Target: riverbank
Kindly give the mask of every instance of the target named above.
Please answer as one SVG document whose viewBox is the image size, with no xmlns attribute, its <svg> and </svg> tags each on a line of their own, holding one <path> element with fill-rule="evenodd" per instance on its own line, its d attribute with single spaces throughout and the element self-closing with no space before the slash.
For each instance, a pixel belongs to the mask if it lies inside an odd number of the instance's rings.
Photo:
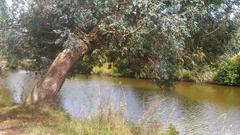
<svg viewBox="0 0 240 135">
<path fill-rule="evenodd" d="M 176 71 L 175 72 L 171 81 L 181 81 L 185 82 L 204 83 L 220 85 L 229 86 L 240 86 L 240 54 L 237 54 L 229 58 L 227 58 L 216 64 L 203 66 L 201 69 L 187 69 L 181 68 Z M 100 64 L 101 66 L 94 64 L 89 61 L 83 60 L 82 62 L 77 65 L 74 69 L 69 75 L 76 74 L 74 75 L 80 74 L 91 75 L 108 76 L 118 78 L 122 78 L 128 77 L 126 78 L 143 79 L 147 80 L 149 79 L 147 75 L 143 73 L 139 73 L 133 69 L 129 68 L 131 67 L 120 68 L 112 63 L 107 62 Z M 2 64 L 5 70 L 3 73 L 8 71 L 9 70 L 17 70 L 19 69 L 33 71 L 38 71 L 38 67 L 35 62 L 35 61 L 27 59 L 24 60 L 20 62 L 18 62 L 12 61 L 14 62 L 9 62 L 3 61 L 4 64 Z M 1 64 L 1 59 L 0 61 L 0 66 Z M 1 65 L 0 68 L 1 70 Z"/>
<path fill-rule="evenodd" d="M 159 125 L 159 123 L 149 124 L 151 125 L 137 124 L 126 123 L 120 113 L 113 113 L 114 111 L 107 109 L 101 110 L 97 115 L 93 117 L 89 117 L 82 120 L 78 120 L 76 121 L 69 116 L 66 112 L 59 108 L 41 107 L 26 106 L 22 104 L 16 104 L 13 102 L 11 93 L 6 87 L 1 87 L 0 90 L 0 135 L 44 135 L 48 134 L 53 135 L 112 135 L 155 135 L 159 134 L 164 135 L 173 135 L 178 134 L 174 127 L 170 126 L 168 130 L 163 133 L 162 125 Z"/>
<path fill-rule="evenodd" d="M 17 105 L 13 106 L 0 108 L 0 135 L 9 135 L 13 134 L 24 135 L 43 135 L 47 134 L 56 135 L 100 135 L 155 135 L 159 134 L 164 135 L 176 135 L 179 133 L 171 125 L 168 130 L 164 133 L 162 133 L 161 128 L 157 125 L 151 125 L 151 127 L 141 127 L 144 125 L 133 125 L 127 124 L 117 115 L 112 115 L 108 114 L 106 117 L 102 114 L 94 118 L 88 120 L 76 121 L 71 120 L 67 114 L 58 109 L 48 108 L 40 108 L 28 106 L 21 105 Z"/>
<path fill-rule="evenodd" d="M 173 124 L 180 133 L 185 134 L 195 134 L 199 133 L 204 134 L 209 134 L 213 132 L 217 134 L 224 134 L 228 133 L 237 134 L 240 128 L 239 117 L 240 111 L 239 106 L 240 100 L 239 98 L 240 94 L 239 87 L 227 87 L 215 85 L 177 82 L 171 91 L 161 91 L 156 84 L 149 82 L 151 81 L 126 78 L 101 77 L 99 76 L 86 76 L 80 75 L 70 79 L 67 79 L 59 95 L 59 106 L 68 114 L 67 117 L 71 117 L 72 120 L 81 120 L 87 118 L 94 118 L 102 107 L 108 115 L 109 109 L 115 110 L 113 112 L 119 111 L 123 112 L 123 118 L 127 121 L 126 125 L 130 127 L 129 122 L 139 125 L 139 122 L 145 126 L 150 124 L 163 126 L 164 130 L 169 124 Z M 11 97 L 15 102 L 24 101 L 22 97 L 27 91 L 31 89 L 33 84 L 35 83 L 34 76 L 25 71 L 8 72 L 3 78 L 10 90 L 3 95 L 7 95 L 11 94 Z M 207 115 L 209 111 L 212 115 Z M 5 105 L 5 107 L 9 107 L 9 105 Z M 222 117 L 223 115 L 228 117 Z"/>
</svg>

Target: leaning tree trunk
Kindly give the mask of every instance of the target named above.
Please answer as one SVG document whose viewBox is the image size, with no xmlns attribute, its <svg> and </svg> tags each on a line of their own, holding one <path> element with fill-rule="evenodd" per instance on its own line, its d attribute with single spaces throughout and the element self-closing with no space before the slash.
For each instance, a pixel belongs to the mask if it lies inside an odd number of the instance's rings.
<svg viewBox="0 0 240 135">
<path fill-rule="evenodd" d="M 27 98 L 25 102 L 26 104 L 31 105 L 40 105 L 49 104 L 53 103 L 56 99 L 57 95 L 63 84 L 68 73 L 72 66 L 88 52 L 89 52 L 89 48 L 87 44 L 85 42 L 81 41 L 80 42 L 76 47 L 79 49 L 66 49 L 61 52 L 55 59 L 48 70 L 43 79 L 39 80 L 39 81 L 35 86 Z"/>
</svg>

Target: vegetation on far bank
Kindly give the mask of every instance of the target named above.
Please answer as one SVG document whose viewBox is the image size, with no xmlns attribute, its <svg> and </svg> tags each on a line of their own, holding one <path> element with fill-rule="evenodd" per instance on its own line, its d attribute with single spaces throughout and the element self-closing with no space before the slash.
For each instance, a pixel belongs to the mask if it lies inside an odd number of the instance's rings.
<svg viewBox="0 0 240 135">
<path fill-rule="evenodd" d="M 214 81 L 218 83 L 218 84 L 227 85 L 240 85 L 240 54 L 239 54 L 237 55 L 236 55 L 231 58 L 229 58 L 222 62 L 221 63 L 217 72 L 216 76 L 214 77 Z"/>
<path fill-rule="evenodd" d="M 236 86 L 240 85 L 240 53 L 229 57 L 225 58 L 218 61 L 218 62 L 207 65 L 200 69 L 188 69 L 182 68 L 176 71 L 174 75 L 175 80 L 180 81 L 201 82 L 205 82 L 214 83 L 222 85 L 232 85 Z M 130 63 L 128 59 L 118 60 L 118 62 L 109 62 L 105 59 L 99 60 L 102 62 L 97 62 L 93 59 L 88 57 L 84 57 L 82 61 L 78 63 L 74 66 L 71 74 L 92 74 L 105 76 L 120 77 L 127 77 L 145 79 L 149 79 L 147 75 L 144 73 L 144 69 L 139 69 L 135 68 L 135 64 Z M 28 60 L 24 60 L 19 62 L 12 60 L 12 62 L 8 63 L 7 68 L 12 70 L 21 69 L 33 70 L 33 71 L 37 70 L 38 65 L 34 61 Z"/>
</svg>

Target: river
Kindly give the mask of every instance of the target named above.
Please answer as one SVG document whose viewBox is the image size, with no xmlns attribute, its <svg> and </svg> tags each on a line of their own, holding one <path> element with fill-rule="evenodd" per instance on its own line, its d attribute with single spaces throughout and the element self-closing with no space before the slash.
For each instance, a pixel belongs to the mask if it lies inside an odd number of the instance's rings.
<svg viewBox="0 0 240 135">
<path fill-rule="evenodd" d="M 117 112 L 121 111 L 125 119 L 130 122 L 156 123 L 157 122 L 167 126 L 172 123 L 180 133 L 184 135 L 235 135 L 240 134 L 240 87 L 230 87 L 207 84 L 200 84 L 185 82 L 179 82 L 175 83 L 173 90 L 165 91 L 160 90 L 158 86 L 146 80 L 141 80 L 126 78 L 118 78 L 94 76 L 89 76 L 79 75 L 71 79 L 67 79 L 63 86 L 59 95 L 59 104 L 63 109 L 66 112 L 75 120 L 90 118 L 96 115 L 100 109 L 98 108 L 107 108 Z M 21 71 L 11 72 L 6 75 L 1 77 L 5 84 L 11 92 L 11 97 L 14 102 L 21 103 L 24 96 L 34 85 L 37 79 L 33 74 L 20 70 Z"/>
</svg>

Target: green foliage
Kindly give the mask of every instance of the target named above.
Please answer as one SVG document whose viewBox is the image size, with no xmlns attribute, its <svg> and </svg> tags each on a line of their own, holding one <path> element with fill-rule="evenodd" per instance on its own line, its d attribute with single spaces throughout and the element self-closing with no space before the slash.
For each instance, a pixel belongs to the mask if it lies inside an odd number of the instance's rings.
<svg viewBox="0 0 240 135">
<path fill-rule="evenodd" d="M 74 65 L 74 66 L 71 71 L 72 73 L 70 74 L 80 74 L 78 73 L 85 74 L 91 74 L 91 72 L 93 68 L 96 63 L 94 59 L 92 57 L 88 56 L 84 56 L 82 60 Z"/>
<path fill-rule="evenodd" d="M 119 59 L 117 63 L 116 61 L 116 64 L 119 70 L 119 73 L 123 76 L 129 77 L 133 77 L 134 75 L 134 71 L 133 70 L 135 69 L 132 69 L 130 64 L 129 60 L 125 58 L 126 59 L 122 58 L 124 59 Z"/>
<path fill-rule="evenodd" d="M 100 50 L 99 55 L 105 55 L 116 67 L 113 72 L 119 71 L 120 75 L 151 79 L 157 83 L 166 84 L 170 84 L 175 78 L 173 74 L 181 68 L 192 69 L 197 67 L 201 67 L 216 60 L 227 51 L 231 46 L 227 44 L 237 27 L 235 19 L 229 19 L 230 14 L 238 12 L 233 8 L 240 3 L 236 1 L 214 0 L 176 0 L 172 1 L 160 0 L 131 0 L 127 1 L 123 0 L 90 0 L 86 1 L 82 0 L 57 0 L 45 1 L 33 0 L 31 1 L 19 0 L 13 2 L 12 6 L 6 8 L 5 13 L 6 18 L 4 33 L 8 53 L 14 54 L 19 60 L 24 59 L 32 59 L 43 65 L 49 65 L 60 51 L 66 48 L 73 48 L 81 39 L 92 45 L 92 50 L 96 48 Z M 82 73 L 88 73 L 93 65 L 85 58 L 83 63 L 79 64 Z M 74 68 L 72 73 L 76 73 Z"/>
<path fill-rule="evenodd" d="M 220 64 L 217 74 L 214 79 L 218 84 L 229 85 L 240 85 L 240 62 L 239 55 L 236 56 L 235 55 L 232 59 L 228 59 Z"/>
<path fill-rule="evenodd" d="M 192 17 L 194 23 L 189 24 L 190 29 L 191 37 L 187 38 L 185 43 L 185 50 L 178 52 L 181 57 L 183 66 L 188 69 L 203 72 L 200 70 L 206 68 L 206 66 L 211 65 L 218 62 L 219 58 L 223 55 L 230 54 L 238 52 L 239 48 L 239 44 L 232 41 L 237 35 L 236 34 L 239 27 L 239 18 L 238 20 L 239 12 L 233 7 L 239 4 L 239 1 L 235 1 L 215 0 L 204 0 L 205 4 L 208 3 L 208 4 L 212 3 L 212 5 L 206 8 L 206 13 Z M 233 15 L 232 19 L 228 18 Z"/>
<path fill-rule="evenodd" d="M 133 59 L 129 58 L 130 59 L 125 58 L 121 58 L 119 59 L 115 62 L 115 65 L 118 69 L 118 73 L 119 71 L 120 76 L 129 77 L 141 78 L 145 78 L 146 80 L 147 76 L 146 74 L 145 76 L 146 71 L 144 71 L 144 68 L 145 64 L 141 62 L 145 61 L 143 59 L 141 60 L 138 58 Z M 148 68 L 150 68 L 149 66 Z"/>
<path fill-rule="evenodd" d="M 20 62 L 17 60 L 13 58 L 12 59 L 8 59 L 7 68 L 14 70 L 18 68 Z"/>
<path fill-rule="evenodd" d="M 216 72 L 217 68 L 216 70 L 217 66 L 216 68 L 217 65 L 205 65 L 202 67 L 203 68 L 199 70 L 199 69 L 195 71 L 193 71 L 194 73 L 195 78 L 194 76 L 196 82 L 213 82 L 214 78 L 215 77 L 217 73 L 216 74 L 217 70 Z"/>
<path fill-rule="evenodd" d="M 102 66 L 94 66 L 92 69 L 92 74 L 105 75 L 112 76 L 116 77 L 121 75 L 120 74 L 118 68 L 113 65 L 113 63 L 103 63 Z"/>
<path fill-rule="evenodd" d="M 0 50 L 0 60 L 4 59 L 5 56 L 4 55 L 3 50 Z"/>
<path fill-rule="evenodd" d="M 177 76 L 179 80 L 190 81 L 194 81 L 195 80 L 193 71 L 188 70 L 184 69 L 183 69 L 179 71 L 178 71 L 177 75 L 175 76 Z"/>
<path fill-rule="evenodd" d="M 168 127 L 168 131 L 167 129 L 166 133 L 162 133 L 161 135 L 179 135 L 179 133 L 173 125 L 172 124 Z"/>
</svg>

